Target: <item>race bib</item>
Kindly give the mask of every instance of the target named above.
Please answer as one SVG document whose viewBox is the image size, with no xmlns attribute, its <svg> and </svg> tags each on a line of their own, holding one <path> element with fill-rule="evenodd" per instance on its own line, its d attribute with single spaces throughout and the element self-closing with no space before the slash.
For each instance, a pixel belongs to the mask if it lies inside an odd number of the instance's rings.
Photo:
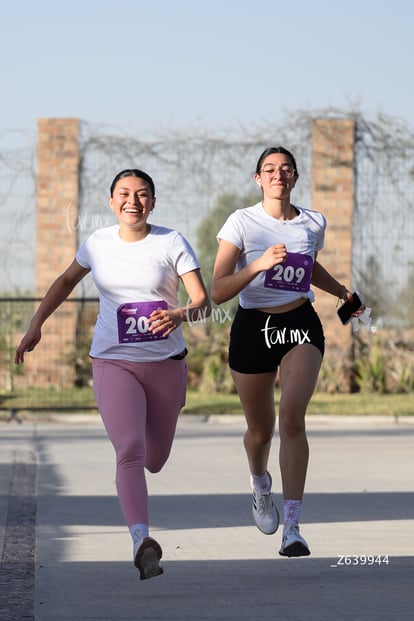
<svg viewBox="0 0 414 621">
<path fill-rule="evenodd" d="M 313 265 L 313 260 L 311 256 L 295 253 L 287 253 L 287 257 L 284 263 L 278 264 L 266 271 L 265 276 L 264 286 L 270 288 L 300 292 L 308 292 L 310 288 Z"/>
<path fill-rule="evenodd" d="M 118 335 L 120 344 L 127 343 L 132 343 L 148 341 L 153 341 L 168 338 L 164 336 L 162 332 L 155 334 L 149 331 L 149 324 L 148 320 L 152 311 L 162 309 L 168 309 L 168 304 L 164 301 L 157 301 L 153 302 L 133 302 L 120 305 L 117 310 Z"/>
</svg>

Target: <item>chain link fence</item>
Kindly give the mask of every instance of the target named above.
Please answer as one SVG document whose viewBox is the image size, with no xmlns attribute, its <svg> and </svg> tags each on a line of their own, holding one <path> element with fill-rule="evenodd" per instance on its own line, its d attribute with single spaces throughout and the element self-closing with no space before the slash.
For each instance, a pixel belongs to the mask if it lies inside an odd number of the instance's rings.
<svg viewBox="0 0 414 621">
<path fill-rule="evenodd" d="M 406 129 L 397 125 L 391 126 L 385 119 L 382 124 L 369 124 L 361 119 L 357 125 L 355 164 L 356 189 L 353 218 L 353 282 L 360 282 L 361 290 L 367 293 L 373 308 L 373 315 L 379 327 L 414 326 L 413 294 L 414 276 L 414 136 Z"/>
<path fill-rule="evenodd" d="M 281 127 L 264 127 L 246 131 L 239 129 L 238 136 L 188 135 L 170 135 L 147 141 L 134 137 L 108 135 L 87 124 L 81 125 L 81 174 L 79 215 L 75 218 L 69 208 L 66 214 L 67 226 L 76 228 L 79 244 L 94 229 L 116 223 L 108 205 L 109 187 L 114 176 L 123 168 L 142 168 L 155 179 L 157 200 L 152 222 L 180 230 L 197 250 L 197 229 L 213 209 L 221 196 L 231 194 L 241 198 L 254 191 L 252 177 L 257 157 L 269 144 L 284 144 L 294 153 L 299 164 L 300 180 L 292 200 L 298 204 L 311 207 L 311 115 L 299 114 Z M 80 291 L 81 299 L 70 303 L 76 305 L 75 316 L 85 323 L 77 326 L 74 339 L 72 328 L 65 329 L 65 311 L 59 320 L 61 342 L 47 340 L 38 347 L 61 347 L 62 361 L 73 360 L 73 376 L 63 382 L 52 371 L 49 389 L 35 398 L 29 391 L 36 383 L 36 364 L 43 364 L 49 355 L 47 351 L 22 372 L 13 367 L 14 348 L 24 332 L 38 300 L 33 298 L 35 277 L 35 201 L 36 183 L 35 146 L 17 150 L 0 150 L 0 194 L 3 224 L 0 231 L 0 253 L 2 264 L 0 277 L 1 361 L 0 386 L 0 409 L 7 410 L 13 418 L 21 408 L 38 409 L 74 408 L 81 409 L 94 407 L 87 358 L 88 345 L 97 310 L 96 292 L 91 279 L 86 278 Z M 352 281 L 358 284 L 372 302 L 374 319 L 381 327 L 414 326 L 414 135 L 396 122 L 385 118 L 372 123 L 357 115 L 355 165 L 355 204 L 353 218 L 353 268 Z M 65 394 L 69 382 L 77 391 Z"/>
<path fill-rule="evenodd" d="M 30 294 L 35 280 L 35 245 L 36 191 L 35 150 L 34 146 L 17 149 L 0 150 L 0 203 L 1 207 L 0 250 L 1 269 L 0 274 L 0 295 L 15 295 Z"/>
</svg>

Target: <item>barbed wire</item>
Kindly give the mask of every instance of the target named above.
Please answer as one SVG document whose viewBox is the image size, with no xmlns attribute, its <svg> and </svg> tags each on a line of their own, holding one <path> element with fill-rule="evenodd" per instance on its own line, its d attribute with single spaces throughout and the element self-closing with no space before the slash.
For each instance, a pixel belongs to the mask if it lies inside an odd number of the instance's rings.
<svg viewBox="0 0 414 621">
<path fill-rule="evenodd" d="M 353 265 L 355 281 L 367 280 L 377 270 L 376 279 L 393 290 L 402 290 L 412 277 L 414 262 L 414 132 L 401 121 L 382 114 L 370 121 L 361 111 L 327 108 L 318 110 L 300 110 L 287 114 L 285 120 L 278 124 L 266 121 L 247 127 L 239 126 L 218 132 L 201 127 L 176 130 L 160 130 L 151 137 L 117 133 L 102 126 L 82 122 L 80 128 L 80 168 L 79 211 L 73 221 L 69 210 L 66 215 L 68 226 L 76 227 L 79 243 L 94 229 L 115 223 L 108 205 L 109 187 L 114 176 L 124 168 L 143 168 L 155 179 L 157 202 L 152 221 L 181 231 L 195 248 L 197 244 L 197 229 L 224 193 L 243 197 L 255 189 L 252 177 L 257 159 L 262 150 L 271 145 L 283 145 L 294 153 L 299 165 L 300 182 L 295 189 L 294 202 L 311 208 L 312 124 L 316 119 L 350 119 L 355 121 L 355 177 L 356 181 L 353 229 Z M 0 278 L 0 292 L 26 292 L 34 281 L 36 154 L 35 145 L 13 150 L 2 149 L 0 141 L 0 195 L 4 225 L 0 234 L 0 252 L 3 268 Z"/>
</svg>

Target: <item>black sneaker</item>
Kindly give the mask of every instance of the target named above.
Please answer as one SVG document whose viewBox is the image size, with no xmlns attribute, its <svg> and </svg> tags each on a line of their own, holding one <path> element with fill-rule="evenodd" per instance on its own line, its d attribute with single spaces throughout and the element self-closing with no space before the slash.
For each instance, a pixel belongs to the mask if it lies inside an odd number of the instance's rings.
<svg viewBox="0 0 414 621">
<path fill-rule="evenodd" d="M 134 565 L 139 571 L 141 580 L 152 578 L 162 574 L 163 570 L 159 562 L 162 556 L 162 550 L 157 541 L 150 537 L 145 537 L 136 554 L 134 561 Z"/>
</svg>

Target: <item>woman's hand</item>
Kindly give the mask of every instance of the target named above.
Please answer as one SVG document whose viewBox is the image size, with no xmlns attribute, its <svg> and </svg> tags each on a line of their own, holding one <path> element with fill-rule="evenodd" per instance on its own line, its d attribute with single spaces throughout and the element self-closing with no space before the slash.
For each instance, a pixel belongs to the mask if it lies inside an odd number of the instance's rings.
<svg viewBox="0 0 414 621">
<path fill-rule="evenodd" d="M 286 260 L 287 256 L 286 245 L 281 243 L 273 245 L 266 249 L 262 256 L 258 259 L 256 264 L 260 271 L 265 271 L 272 268 L 276 265 L 281 263 Z"/>
<path fill-rule="evenodd" d="M 356 312 L 352 313 L 352 317 L 357 317 L 361 315 L 366 310 L 366 306 L 364 302 L 363 304 Z M 353 300 L 353 294 L 348 289 L 347 292 L 347 300 L 351 302 L 352 304 Z M 363 302 L 363 300 L 360 301 Z"/>
<path fill-rule="evenodd" d="M 178 308 L 173 310 L 153 310 L 149 318 L 149 331 L 154 334 L 163 332 L 163 336 L 167 336 L 173 332 L 183 321 L 182 312 L 183 309 Z"/>
<path fill-rule="evenodd" d="M 24 362 L 24 355 L 26 352 L 30 352 L 34 349 L 41 339 L 41 332 L 40 328 L 30 327 L 26 334 L 25 334 L 16 350 L 14 362 L 17 364 Z"/>
</svg>

